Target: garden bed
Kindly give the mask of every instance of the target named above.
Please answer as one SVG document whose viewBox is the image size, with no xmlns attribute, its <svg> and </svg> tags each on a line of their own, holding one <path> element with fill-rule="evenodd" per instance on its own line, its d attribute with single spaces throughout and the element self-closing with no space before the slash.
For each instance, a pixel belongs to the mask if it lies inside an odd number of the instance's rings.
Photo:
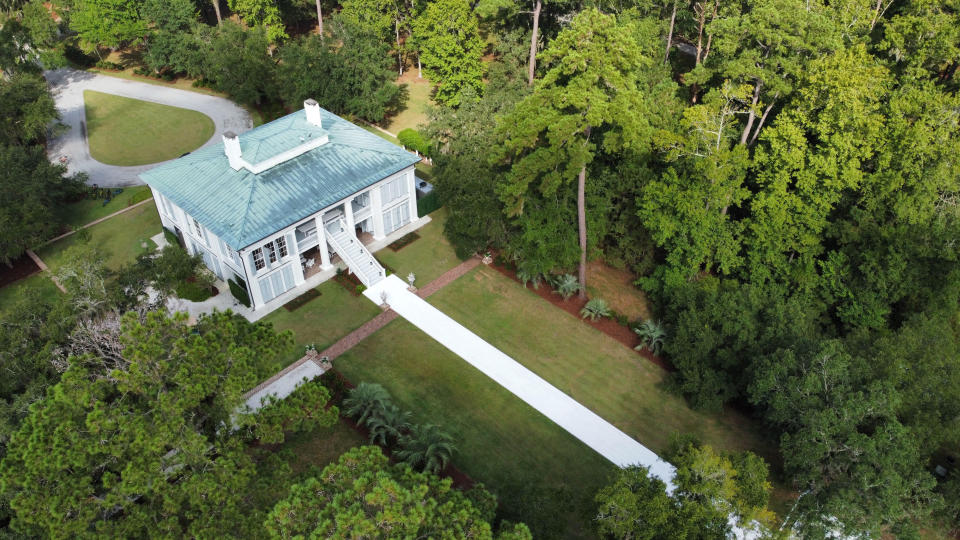
<svg viewBox="0 0 960 540">
<path fill-rule="evenodd" d="M 525 287 L 557 307 L 580 319 L 583 324 L 589 325 L 628 347 L 634 348 L 640 344 L 639 337 L 629 326 L 622 324 L 613 318 L 601 318 L 595 321 L 582 318 L 580 312 L 586 304 L 587 300 L 574 296 L 569 299 L 565 300 L 547 284 L 543 283 L 537 288 Z M 640 355 L 667 371 L 672 372 L 676 369 L 668 361 L 646 349 L 634 350 Z M 524 286 L 514 270 L 498 262 L 490 265 L 499 272 Z"/>
<path fill-rule="evenodd" d="M 284 309 L 290 312 L 294 311 L 314 299 L 320 296 L 322 294 L 316 289 L 311 289 L 283 305 Z"/>
<path fill-rule="evenodd" d="M 338 271 L 334 277 L 334 281 L 335 281 L 342 286 L 352 295 L 358 298 L 366 288 L 355 275 L 344 270 L 345 271 Z"/>
<path fill-rule="evenodd" d="M 405 247 L 420 238 L 419 234 L 416 232 L 412 232 L 405 235 L 404 236 L 388 245 L 391 250 L 395 252 Z"/>
</svg>

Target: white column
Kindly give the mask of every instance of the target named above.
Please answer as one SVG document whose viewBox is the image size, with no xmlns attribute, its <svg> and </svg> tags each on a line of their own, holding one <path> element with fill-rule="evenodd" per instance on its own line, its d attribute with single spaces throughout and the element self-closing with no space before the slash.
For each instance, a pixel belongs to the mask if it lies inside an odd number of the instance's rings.
<svg viewBox="0 0 960 540">
<path fill-rule="evenodd" d="M 330 260 L 328 246 L 326 240 L 326 231 L 323 222 L 323 216 L 322 213 L 314 217 L 317 224 L 318 250 L 320 252 L 321 268 L 323 270 L 329 270 L 332 266 Z"/>
<path fill-rule="evenodd" d="M 411 169 L 407 174 L 408 193 L 409 199 L 408 199 L 410 218 L 410 223 L 419 221 L 416 197 L 416 188 L 415 169 Z"/>
<path fill-rule="evenodd" d="M 301 285 L 305 279 L 303 266 L 301 262 L 300 263 L 299 247 L 296 242 L 296 235 L 295 230 L 292 230 L 284 235 L 287 239 L 288 249 L 292 249 L 289 254 L 292 256 L 294 269 L 293 274 L 295 287 Z"/>
<path fill-rule="evenodd" d="M 245 270 L 245 277 L 247 284 L 248 293 L 250 296 L 252 308 L 255 310 L 264 304 L 260 293 L 259 286 L 256 276 L 256 270 L 251 260 L 251 250 L 241 250 L 240 254 L 240 258 Z"/>
<path fill-rule="evenodd" d="M 375 186 L 370 192 L 371 209 L 374 229 L 373 236 L 374 240 L 380 240 L 385 237 L 383 217 L 382 199 L 380 186 Z"/>
<path fill-rule="evenodd" d="M 349 197 L 343 204 L 346 226 L 347 224 L 347 230 L 350 235 L 355 235 L 355 226 L 353 213 L 352 206 L 352 201 L 353 197 Z"/>
</svg>

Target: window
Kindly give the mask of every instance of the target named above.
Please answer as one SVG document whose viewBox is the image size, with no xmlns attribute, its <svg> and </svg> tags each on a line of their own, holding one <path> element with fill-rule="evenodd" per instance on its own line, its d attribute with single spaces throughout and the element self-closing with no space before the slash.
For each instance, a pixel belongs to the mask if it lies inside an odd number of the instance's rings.
<svg viewBox="0 0 960 540">
<path fill-rule="evenodd" d="M 385 205 L 407 194 L 406 183 L 406 179 L 405 175 L 400 177 L 396 178 L 381 186 L 381 194 L 382 204 Z"/>
<path fill-rule="evenodd" d="M 384 212 L 383 216 L 385 233 L 388 234 L 398 229 L 409 222 L 409 205 L 405 204 L 400 204 Z"/>
<path fill-rule="evenodd" d="M 266 265 L 264 260 L 263 253 L 261 248 L 257 248 L 252 252 L 255 269 L 258 270 L 264 269 Z"/>
<path fill-rule="evenodd" d="M 276 239 L 276 245 L 279 252 L 280 258 L 285 258 L 288 254 L 287 246 L 286 244 L 286 240 L 284 236 L 281 236 Z"/>
<path fill-rule="evenodd" d="M 272 241 L 265 244 L 263 248 L 267 251 L 270 264 L 277 262 L 277 256 L 276 251 L 274 247 L 274 243 Z"/>
<path fill-rule="evenodd" d="M 196 218 L 192 218 L 192 221 L 194 228 L 196 236 L 202 240 L 206 243 L 208 243 L 203 229 L 199 223 Z"/>
</svg>

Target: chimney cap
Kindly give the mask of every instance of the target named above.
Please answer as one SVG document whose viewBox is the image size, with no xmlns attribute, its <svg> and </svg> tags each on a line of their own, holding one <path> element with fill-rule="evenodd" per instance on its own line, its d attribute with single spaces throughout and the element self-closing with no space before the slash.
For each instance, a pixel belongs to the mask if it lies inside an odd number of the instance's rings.
<svg viewBox="0 0 960 540">
<path fill-rule="evenodd" d="M 233 139 L 237 138 L 237 134 L 232 131 L 227 131 L 222 135 L 226 138 L 229 139 Z"/>
<path fill-rule="evenodd" d="M 310 98 L 304 101 L 304 105 L 312 107 L 315 106 L 319 106 L 318 102 L 314 99 Z"/>
</svg>

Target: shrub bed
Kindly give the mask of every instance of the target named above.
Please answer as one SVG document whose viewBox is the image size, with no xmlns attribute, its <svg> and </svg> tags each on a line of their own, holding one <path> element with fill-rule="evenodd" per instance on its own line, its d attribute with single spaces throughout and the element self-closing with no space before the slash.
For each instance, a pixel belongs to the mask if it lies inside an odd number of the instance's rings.
<svg viewBox="0 0 960 540">
<path fill-rule="evenodd" d="M 229 279 L 228 282 L 232 296 L 244 306 L 249 308 L 251 304 L 250 299 L 245 286 L 240 284 L 233 279 Z"/>
<path fill-rule="evenodd" d="M 294 311 L 314 299 L 320 296 L 322 294 L 316 289 L 311 289 L 283 305 L 283 307 L 289 312 Z"/>
<path fill-rule="evenodd" d="M 175 293 L 179 298 L 195 302 L 201 302 L 209 298 L 214 295 L 213 288 L 199 283 L 191 279 L 188 279 L 178 284 L 175 289 Z"/>
<path fill-rule="evenodd" d="M 395 241 L 388 245 L 391 250 L 395 252 L 400 250 L 421 237 L 416 232 L 412 232 L 407 234 Z"/>
</svg>

